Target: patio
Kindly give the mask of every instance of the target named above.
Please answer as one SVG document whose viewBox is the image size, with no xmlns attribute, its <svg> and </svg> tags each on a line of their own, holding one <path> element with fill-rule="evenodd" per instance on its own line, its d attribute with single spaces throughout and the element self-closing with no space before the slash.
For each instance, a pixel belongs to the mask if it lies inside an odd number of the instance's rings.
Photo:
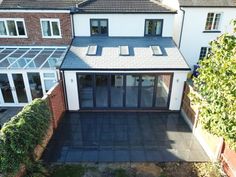
<svg viewBox="0 0 236 177">
<path fill-rule="evenodd" d="M 68 163 L 91 162 L 99 163 L 110 162 L 158 162 L 181 161 L 208 161 L 209 159 L 200 145 L 191 132 L 191 131 L 179 113 L 172 113 L 124 112 L 75 112 L 66 113 L 45 152 L 43 156 L 43 161 L 50 163 Z"/>
<path fill-rule="evenodd" d="M 22 107 L 0 107 L 0 129 L 2 125 L 3 126 L 4 123 L 8 121 L 19 112 L 22 110 Z"/>
</svg>

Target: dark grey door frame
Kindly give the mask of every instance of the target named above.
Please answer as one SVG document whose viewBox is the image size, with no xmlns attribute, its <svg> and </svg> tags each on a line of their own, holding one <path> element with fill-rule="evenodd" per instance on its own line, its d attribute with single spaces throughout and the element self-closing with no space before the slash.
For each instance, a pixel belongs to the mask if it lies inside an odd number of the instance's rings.
<svg viewBox="0 0 236 177">
<path fill-rule="evenodd" d="M 97 110 L 107 110 L 111 109 L 118 110 L 123 109 L 121 110 L 131 109 L 150 110 L 150 109 L 167 110 L 169 109 L 170 100 L 172 87 L 173 77 L 173 73 L 124 73 L 126 74 L 120 73 L 77 73 L 77 84 L 79 95 L 79 104 L 81 109 L 84 110 L 92 109 Z M 84 107 L 82 106 L 80 96 L 79 81 L 78 76 L 81 75 L 90 75 L 92 76 L 92 80 L 93 86 L 92 85 L 93 93 L 93 107 Z M 170 81 L 170 85 L 169 90 L 168 99 L 166 107 L 155 107 L 156 103 L 156 95 L 158 79 L 158 75 L 163 75 L 163 74 L 171 76 Z M 137 75 L 139 80 L 138 87 L 138 106 L 136 107 L 127 107 L 126 104 L 126 81 L 127 75 Z M 141 107 L 141 101 L 142 77 L 144 75 L 156 76 L 155 77 L 154 86 L 154 90 L 152 103 L 152 107 Z M 111 107 L 111 75 L 122 75 L 123 77 L 123 87 L 122 85 L 123 93 L 123 106 L 121 107 Z M 97 107 L 96 104 L 96 75 L 106 75 L 108 78 L 107 88 L 108 90 L 108 107 Z"/>
</svg>

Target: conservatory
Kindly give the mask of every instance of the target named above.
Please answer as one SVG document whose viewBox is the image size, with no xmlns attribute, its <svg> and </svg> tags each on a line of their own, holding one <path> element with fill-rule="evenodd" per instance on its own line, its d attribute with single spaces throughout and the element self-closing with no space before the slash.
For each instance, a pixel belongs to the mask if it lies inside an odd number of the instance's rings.
<svg viewBox="0 0 236 177">
<path fill-rule="evenodd" d="M 52 88 L 59 79 L 59 73 L 57 68 L 59 67 L 67 51 L 67 47 L 36 47 L 22 46 L 20 47 L 0 47 L 0 106 L 23 106 L 27 103 L 32 101 L 33 99 L 42 97 L 51 88 Z"/>
</svg>

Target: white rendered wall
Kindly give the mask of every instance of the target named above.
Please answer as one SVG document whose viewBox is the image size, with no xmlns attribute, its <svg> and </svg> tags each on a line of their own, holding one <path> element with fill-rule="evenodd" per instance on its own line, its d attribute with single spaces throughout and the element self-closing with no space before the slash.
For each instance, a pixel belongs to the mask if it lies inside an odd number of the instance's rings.
<svg viewBox="0 0 236 177">
<path fill-rule="evenodd" d="M 79 105 L 78 90 L 77 83 L 76 72 L 72 71 L 65 71 L 64 74 L 66 87 L 67 97 L 68 109 L 72 111 L 75 111 L 79 109 Z"/>
<path fill-rule="evenodd" d="M 185 16 L 184 25 L 180 50 L 184 56 L 191 68 L 192 66 L 198 62 L 201 47 L 207 47 L 209 46 L 209 42 L 213 40 L 218 36 L 223 33 L 228 32 L 232 32 L 232 25 L 230 25 L 231 20 L 235 18 L 236 18 L 236 8 L 185 8 Z M 207 15 L 210 12 L 221 12 L 222 14 L 220 21 L 220 26 L 219 31 L 220 29 L 221 33 L 203 33 L 204 29 L 205 31 L 205 26 Z"/>
<path fill-rule="evenodd" d="M 173 76 L 173 80 L 171 94 L 169 110 L 180 110 L 184 85 L 184 83 L 186 80 L 188 71 L 175 71 Z M 80 72 L 78 71 L 65 71 L 65 75 L 64 73 L 65 78 L 66 88 L 68 105 L 68 109 L 71 111 L 75 111 L 80 109 L 79 106 L 78 89 L 76 76 L 76 72 Z M 159 72 L 148 71 L 143 72 L 144 73 L 157 73 Z M 126 71 L 118 71 L 114 73 L 126 73 Z M 166 71 L 167 74 L 168 73 L 173 73 L 173 71 Z M 137 72 L 127 72 L 130 73 L 138 73 Z M 105 73 L 113 73 L 111 72 L 102 72 Z M 84 74 L 86 71 L 81 72 Z M 87 73 L 92 73 L 91 71 Z M 141 72 L 143 71 L 138 72 L 139 73 L 143 73 Z M 161 72 L 161 73 L 165 73 L 166 72 Z"/>
<path fill-rule="evenodd" d="M 175 72 L 173 78 L 172 87 L 170 103 L 169 109 L 172 110 L 180 110 L 182 99 L 183 92 L 184 86 L 185 81 L 187 80 L 187 76 L 188 72 Z"/>
<path fill-rule="evenodd" d="M 114 37 L 140 37 L 144 36 L 145 20 L 146 19 L 162 19 L 164 20 L 163 25 L 162 37 L 172 37 L 173 35 L 173 31 L 174 15 L 176 14 L 77 14 L 73 16 L 74 20 L 74 21 L 75 36 L 90 36 L 90 19 L 94 18 L 101 19 L 108 19 L 108 31 L 109 29 L 108 35 Z"/>
</svg>

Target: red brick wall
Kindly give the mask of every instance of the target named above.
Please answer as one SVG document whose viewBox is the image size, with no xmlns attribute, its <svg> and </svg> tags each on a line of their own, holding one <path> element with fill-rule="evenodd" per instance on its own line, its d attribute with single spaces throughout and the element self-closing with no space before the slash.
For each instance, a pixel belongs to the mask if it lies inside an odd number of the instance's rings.
<svg viewBox="0 0 236 177">
<path fill-rule="evenodd" d="M 61 118 L 62 118 L 66 108 L 65 107 L 65 103 L 63 87 L 62 82 L 58 82 L 60 83 L 48 94 L 48 99 L 52 114 L 53 118 L 54 125 L 52 126 L 55 128 L 57 128 L 59 122 Z"/>
<path fill-rule="evenodd" d="M 0 44 L 3 45 L 67 45 L 71 43 L 72 37 L 71 23 L 70 14 L 64 13 L 0 13 L 0 18 L 24 18 L 27 34 L 28 38 L 0 38 Z M 48 39 L 42 38 L 41 26 L 40 22 L 40 18 L 56 18 L 60 19 L 60 23 L 62 38 L 50 39 Z"/>
<path fill-rule="evenodd" d="M 235 177 L 236 175 L 236 152 L 232 150 L 225 144 L 225 145 L 222 151 L 221 158 L 223 166 L 223 167 L 225 171 L 229 177 Z"/>
</svg>

